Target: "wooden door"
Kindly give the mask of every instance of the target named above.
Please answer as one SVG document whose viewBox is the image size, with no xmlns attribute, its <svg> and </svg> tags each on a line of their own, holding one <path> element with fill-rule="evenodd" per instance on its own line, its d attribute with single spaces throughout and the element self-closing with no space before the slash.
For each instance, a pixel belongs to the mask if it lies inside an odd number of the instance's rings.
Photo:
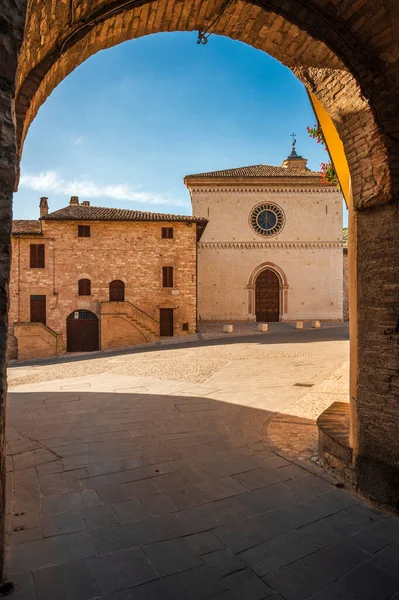
<svg viewBox="0 0 399 600">
<path fill-rule="evenodd" d="M 109 285 L 109 299 L 110 301 L 114 301 L 123 302 L 125 298 L 124 297 L 124 293 L 125 287 L 124 282 L 119 280 L 114 280 L 116 281 L 112 281 Z"/>
<path fill-rule="evenodd" d="M 272 271 L 268 269 L 260 273 L 256 280 L 255 289 L 255 302 L 256 322 L 279 322 L 279 299 L 280 293 L 278 276 Z"/>
<path fill-rule="evenodd" d="M 30 322 L 40 322 L 46 324 L 46 295 L 31 295 L 30 298 Z"/>
<path fill-rule="evenodd" d="M 174 325 L 173 318 L 173 309 L 167 308 L 160 308 L 160 336 L 173 336 Z"/>
<path fill-rule="evenodd" d="M 67 352 L 84 352 L 95 351 L 99 349 L 99 325 L 98 318 L 90 311 L 81 310 L 73 312 L 67 319 Z"/>
</svg>

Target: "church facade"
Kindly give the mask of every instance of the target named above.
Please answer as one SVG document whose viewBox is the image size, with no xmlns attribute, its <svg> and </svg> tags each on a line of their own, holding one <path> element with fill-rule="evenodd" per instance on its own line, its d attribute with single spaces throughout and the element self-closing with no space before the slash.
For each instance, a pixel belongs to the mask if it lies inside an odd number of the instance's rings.
<svg viewBox="0 0 399 600">
<path fill-rule="evenodd" d="M 306 168 L 307 160 L 297 155 L 294 145 L 291 154 L 280 167 L 262 164 L 253 166 L 186 176 L 185 183 L 190 192 L 194 216 L 204 216 L 208 221 L 208 226 L 198 246 L 198 320 L 208 322 L 264 322 L 306 320 L 328 320 L 339 321 L 343 319 L 343 251 L 342 230 L 342 197 L 335 185 L 323 185 L 319 174 Z"/>
</svg>

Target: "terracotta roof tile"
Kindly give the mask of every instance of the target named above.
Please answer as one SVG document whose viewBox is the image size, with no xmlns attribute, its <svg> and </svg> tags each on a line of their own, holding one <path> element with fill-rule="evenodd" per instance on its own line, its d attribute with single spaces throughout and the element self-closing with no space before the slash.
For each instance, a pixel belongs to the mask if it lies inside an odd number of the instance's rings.
<svg viewBox="0 0 399 600">
<path fill-rule="evenodd" d="M 230 169 L 187 175 L 186 178 L 196 177 L 203 178 L 211 177 L 218 178 L 241 177 L 315 177 L 320 178 L 320 173 L 312 171 L 308 169 L 290 169 L 283 167 L 260 164 L 261 165 L 256 165 Z"/>
<path fill-rule="evenodd" d="M 182 215 L 155 213 L 124 209 L 77 205 L 70 205 L 66 207 L 48 214 L 47 216 L 42 217 L 42 220 L 84 220 L 107 221 L 147 221 L 170 222 L 188 222 L 205 223 L 208 221 L 202 218 Z"/>
<path fill-rule="evenodd" d="M 12 234 L 42 234 L 41 228 L 41 224 L 39 220 L 13 220 L 12 225 Z"/>
</svg>

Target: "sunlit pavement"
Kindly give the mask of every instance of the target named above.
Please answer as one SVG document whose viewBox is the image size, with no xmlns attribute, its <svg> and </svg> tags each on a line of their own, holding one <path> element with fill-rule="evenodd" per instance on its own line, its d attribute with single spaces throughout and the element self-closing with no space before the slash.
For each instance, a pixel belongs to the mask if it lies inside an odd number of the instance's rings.
<svg viewBox="0 0 399 600">
<path fill-rule="evenodd" d="M 244 599 L 283 598 L 287 600 L 357 598 L 374 600 L 398 597 L 397 554 L 399 550 L 399 521 L 375 510 L 323 479 L 276 455 L 265 446 L 265 429 L 272 416 L 296 405 L 309 391 L 295 383 L 323 384 L 348 358 L 347 326 L 340 324 L 323 329 L 298 331 L 287 325 L 276 324 L 268 334 L 225 338 L 159 348 L 42 361 L 11 367 L 8 412 L 9 478 L 9 539 L 8 578 L 18 586 L 15 598 L 46 600 L 115 600 Z"/>
</svg>

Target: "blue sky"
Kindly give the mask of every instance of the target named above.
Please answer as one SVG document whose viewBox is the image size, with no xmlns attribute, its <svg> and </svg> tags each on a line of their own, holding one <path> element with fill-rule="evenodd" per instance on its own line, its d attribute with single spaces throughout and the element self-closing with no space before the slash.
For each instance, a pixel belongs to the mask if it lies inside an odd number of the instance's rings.
<svg viewBox="0 0 399 600">
<path fill-rule="evenodd" d="M 266 54 L 242 43 L 218 36 L 210 36 L 207 46 L 197 46 L 195 33 L 164 33 L 130 41 L 93 56 L 79 67 L 57 87 L 40 110 L 27 135 L 22 161 L 20 189 L 14 196 L 14 218 L 37 218 L 39 196 L 49 196 L 50 211 L 66 206 L 71 195 L 90 200 L 93 205 L 185 214 L 190 214 L 191 209 L 188 191 L 182 182 L 185 174 L 263 163 L 279 165 L 290 152 L 291 132 L 297 133 L 297 151 L 308 159 L 308 167 L 318 171 L 320 162 L 327 159 L 326 153 L 307 134 L 306 127 L 316 122 L 304 88 L 288 68 Z"/>
</svg>

